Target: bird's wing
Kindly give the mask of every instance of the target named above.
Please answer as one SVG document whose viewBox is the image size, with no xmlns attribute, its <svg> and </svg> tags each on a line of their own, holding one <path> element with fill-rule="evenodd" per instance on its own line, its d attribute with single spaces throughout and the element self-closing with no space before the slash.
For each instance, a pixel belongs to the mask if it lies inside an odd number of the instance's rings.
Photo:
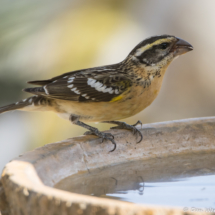
<svg viewBox="0 0 215 215">
<path fill-rule="evenodd" d="M 114 101 L 120 99 L 120 95 L 124 92 L 129 89 L 131 85 L 131 81 L 127 78 L 123 74 L 117 73 L 113 70 L 108 70 L 102 71 L 94 70 L 96 71 L 85 72 L 71 73 L 67 73 L 63 75 L 49 80 L 41 81 L 36 81 L 44 86 L 37 88 L 28 88 L 24 90 L 26 91 L 35 94 L 57 99 L 84 102 L 91 102 Z"/>
<path fill-rule="evenodd" d="M 53 78 L 45 80 L 44 80 L 28 81 L 27 83 L 34 85 L 38 85 L 43 86 L 51 83 L 56 80 L 60 79 L 68 75 L 71 75 L 69 76 L 77 74 L 82 73 L 88 70 L 90 71 L 89 69 L 85 69 L 83 70 L 78 70 L 62 74 Z"/>
</svg>

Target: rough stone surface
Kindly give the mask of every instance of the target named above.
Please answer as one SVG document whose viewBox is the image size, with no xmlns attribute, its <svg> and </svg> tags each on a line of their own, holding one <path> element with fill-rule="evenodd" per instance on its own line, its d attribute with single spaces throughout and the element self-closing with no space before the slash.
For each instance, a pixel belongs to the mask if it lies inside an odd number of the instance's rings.
<svg viewBox="0 0 215 215">
<path fill-rule="evenodd" d="M 207 152 L 215 150 L 215 117 L 210 118 L 192 119 L 143 125 L 141 131 L 144 137 L 142 143 L 136 144 L 136 139 L 131 132 L 123 130 L 115 130 L 110 132 L 115 136 L 117 147 L 114 152 L 109 153 L 113 146 L 110 142 L 106 141 L 101 144 L 101 139 L 89 135 L 70 139 L 57 143 L 50 144 L 27 153 L 7 164 L 2 174 L 2 186 L 0 192 L 0 207 L 4 209 L 5 214 L 17 215 L 60 214 L 65 215 L 69 214 L 92 215 L 110 215 L 108 214 L 121 215 L 130 214 L 135 215 L 150 214 L 154 215 L 161 214 L 193 214 L 190 212 L 183 212 L 181 209 L 135 205 L 135 204 L 71 193 L 53 188 L 53 186 L 65 177 L 81 172 L 85 172 L 98 168 L 103 168 L 117 164 L 136 160 L 163 157 L 189 153 Z"/>
</svg>

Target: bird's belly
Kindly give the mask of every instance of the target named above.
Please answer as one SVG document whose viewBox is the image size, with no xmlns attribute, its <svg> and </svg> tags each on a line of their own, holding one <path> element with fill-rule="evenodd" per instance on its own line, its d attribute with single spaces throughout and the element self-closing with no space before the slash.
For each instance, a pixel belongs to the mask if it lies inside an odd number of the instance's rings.
<svg viewBox="0 0 215 215">
<path fill-rule="evenodd" d="M 66 105 L 61 103 L 62 104 L 61 108 L 62 106 L 61 112 L 56 113 L 61 117 L 65 119 L 69 119 L 70 115 L 73 114 L 79 116 L 81 121 L 88 122 L 96 122 L 110 120 L 116 120 L 128 117 L 134 114 L 131 114 L 133 110 L 125 103 L 113 102 L 101 102 L 83 103 L 71 102 L 67 102 Z"/>
</svg>

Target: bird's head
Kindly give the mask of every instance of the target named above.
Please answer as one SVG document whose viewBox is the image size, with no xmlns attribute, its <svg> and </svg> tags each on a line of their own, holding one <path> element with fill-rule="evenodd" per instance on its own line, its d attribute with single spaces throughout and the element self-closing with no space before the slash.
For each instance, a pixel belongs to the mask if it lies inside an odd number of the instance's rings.
<svg viewBox="0 0 215 215">
<path fill-rule="evenodd" d="M 166 66 L 175 58 L 180 55 L 184 54 L 189 51 L 193 50 L 193 49 L 192 45 L 185 41 L 181 39 L 174 36 L 166 35 L 161 35 L 159 36 L 154 36 L 146 39 L 141 42 L 130 52 L 129 56 L 131 60 L 135 61 L 135 63 L 149 68 L 152 67 L 157 67 L 161 68 Z"/>
</svg>

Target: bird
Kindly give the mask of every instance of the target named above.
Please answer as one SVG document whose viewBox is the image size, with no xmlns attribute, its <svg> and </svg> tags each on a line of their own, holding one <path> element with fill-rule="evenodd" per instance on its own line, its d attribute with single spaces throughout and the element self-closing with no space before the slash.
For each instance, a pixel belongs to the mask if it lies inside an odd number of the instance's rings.
<svg viewBox="0 0 215 215">
<path fill-rule="evenodd" d="M 34 111 L 53 111 L 63 118 L 69 120 L 74 124 L 82 127 L 88 130 L 85 134 L 96 135 L 103 140 L 109 140 L 114 146 L 110 153 L 116 149 L 116 143 L 112 134 L 99 131 L 98 129 L 87 124 L 89 122 L 98 122 L 116 124 L 110 129 L 124 129 L 131 130 L 133 134 L 139 136 L 140 140 L 138 142 L 142 141 L 143 135 L 135 125 L 143 124 L 139 121 L 133 125 L 128 124 L 119 120 L 127 118 L 136 114 L 143 110 L 151 104 L 157 96 L 161 87 L 166 69 L 173 60 L 179 56 L 193 50 L 193 46 L 184 40 L 175 36 L 164 34 L 166 35 L 158 35 L 150 37 L 142 41 L 137 45 L 133 49 L 123 61 L 115 64 L 73 71 L 66 73 L 50 79 L 44 80 L 29 81 L 28 83 L 38 87 L 25 88 L 24 91 L 34 95 L 20 101 L 0 108 L 0 114 L 11 110 Z"/>
</svg>

